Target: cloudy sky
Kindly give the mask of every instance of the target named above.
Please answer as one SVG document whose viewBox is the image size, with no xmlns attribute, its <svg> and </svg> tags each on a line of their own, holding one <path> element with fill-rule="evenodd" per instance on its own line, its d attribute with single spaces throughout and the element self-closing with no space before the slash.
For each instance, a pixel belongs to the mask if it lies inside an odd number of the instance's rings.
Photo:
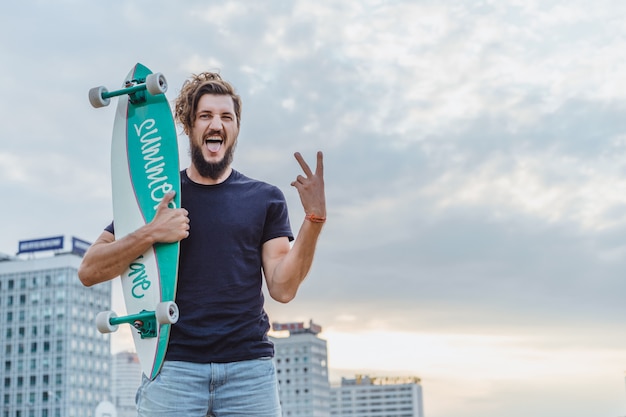
<svg viewBox="0 0 626 417">
<path fill-rule="evenodd" d="M 298 150 L 312 163 L 316 150 L 324 150 L 329 215 L 313 270 L 295 301 L 285 306 L 267 302 L 273 321 L 315 320 L 325 328 L 332 380 L 356 374 L 421 376 L 426 417 L 566 417 L 616 417 L 626 415 L 626 279 L 626 85 L 623 66 L 626 61 L 626 3 L 618 1 L 486 0 L 220 1 L 19 1 L 4 5 L 0 18 L 0 192 L 3 196 L 0 252 L 15 254 L 19 240 L 63 234 L 93 241 L 112 217 L 109 159 L 114 108 L 94 110 L 87 101 L 88 88 L 100 85 L 116 88 L 136 61 L 167 75 L 172 101 L 188 74 L 214 68 L 235 85 L 244 99 L 242 128 L 234 168 L 280 187 L 288 197 L 294 229 L 298 228 L 304 216 L 295 190 L 288 185 L 300 170 L 292 154 Z M 180 136 L 182 164 L 187 164 L 187 138 Z"/>
</svg>

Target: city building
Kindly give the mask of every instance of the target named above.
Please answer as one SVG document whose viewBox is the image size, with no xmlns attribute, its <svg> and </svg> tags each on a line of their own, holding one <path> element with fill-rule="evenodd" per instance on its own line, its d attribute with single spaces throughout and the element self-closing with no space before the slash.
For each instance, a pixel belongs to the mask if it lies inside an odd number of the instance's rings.
<svg viewBox="0 0 626 417">
<path fill-rule="evenodd" d="M 137 412 L 135 400 L 137 390 L 141 384 L 142 376 L 142 371 L 136 352 L 118 352 L 113 356 L 112 369 L 112 392 L 113 400 L 117 413 L 117 417 L 137 417 Z"/>
<path fill-rule="evenodd" d="M 329 399 L 330 387 L 328 377 L 327 352 L 327 342 L 318 336 L 322 329 L 311 321 L 306 328 L 304 323 L 273 323 L 273 331 L 288 333 L 288 337 L 270 337 L 275 346 L 275 361 L 280 389 L 280 398 L 284 417 L 330 417 L 330 404 Z"/>
<path fill-rule="evenodd" d="M 418 377 L 377 378 L 366 376 L 358 376 L 353 379 L 342 378 L 341 386 L 331 388 L 331 416 L 336 417 L 423 417 L 422 387 Z"/>
<path fill-rule="evenodd" d="M 51 238 L 22 241 L 17 256 L 0 256 L 0 365 L 2 378 L 0 382 L 0 417 L 91 417 L 98 404 L 110 399 L 110 354 L 109 337 L 97 332 L 93 319 L 99 311 L 110 309 L 111 287 L 109 283 L 87 288 L 80 283 L 77 273 L 87 242 L 74 238 L 70 249 L 66 251 L 62 235 Z M 44 250 L 48 256 L 40 256 Z"/>
</svg>

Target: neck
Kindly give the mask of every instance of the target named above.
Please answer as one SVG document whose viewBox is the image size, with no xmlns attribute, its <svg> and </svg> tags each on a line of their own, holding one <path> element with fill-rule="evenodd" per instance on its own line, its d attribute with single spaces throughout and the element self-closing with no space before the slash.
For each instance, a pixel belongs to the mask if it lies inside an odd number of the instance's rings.
<svg viewBox="0 0 626 417">
<path fill-rule="evenodd" d="M 208 177 L 201 176 L 198 171 L 192 163 L 186 170 L 187 175 L 193 182 L 204 185 L 214 185 L 219 184 L 225 181 L 230 175 L 232 171 L 232 169 L 229 165 L 220 176 L 216 179 Z"/>
</svg>

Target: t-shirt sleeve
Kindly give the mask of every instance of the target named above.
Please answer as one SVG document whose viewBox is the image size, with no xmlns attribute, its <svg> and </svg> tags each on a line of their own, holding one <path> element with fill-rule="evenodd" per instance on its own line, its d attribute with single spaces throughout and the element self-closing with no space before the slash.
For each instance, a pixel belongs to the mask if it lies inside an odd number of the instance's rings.
<svg viewBox="0 0 626 417">
<path fill-rule="evenodd" d="M 289 241 L 293 241 L 294 239 L 292 230 L 290 225 L 288 211 L 285 197 L 281 190 L 273 186 L 272 195 L 269 202 L 263 236 L 263 243 L 275 238 L 282 237 L 288 237 Z"/>
</svg>

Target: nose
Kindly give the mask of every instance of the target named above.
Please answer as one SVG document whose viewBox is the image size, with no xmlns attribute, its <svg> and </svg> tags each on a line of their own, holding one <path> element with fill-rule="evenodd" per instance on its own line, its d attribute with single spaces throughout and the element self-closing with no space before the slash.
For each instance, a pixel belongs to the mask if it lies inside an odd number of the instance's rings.
<svg viewBox="0 0 626 417">
<path fill-rule="evenodd" d="M 218 131 L 223 129 L 223 125 L 220 118 L 218 117 L 213 117 L 210 122 L 209 125 L 209 129 L 212 130 L 218 130 Z"/>
</svg>

